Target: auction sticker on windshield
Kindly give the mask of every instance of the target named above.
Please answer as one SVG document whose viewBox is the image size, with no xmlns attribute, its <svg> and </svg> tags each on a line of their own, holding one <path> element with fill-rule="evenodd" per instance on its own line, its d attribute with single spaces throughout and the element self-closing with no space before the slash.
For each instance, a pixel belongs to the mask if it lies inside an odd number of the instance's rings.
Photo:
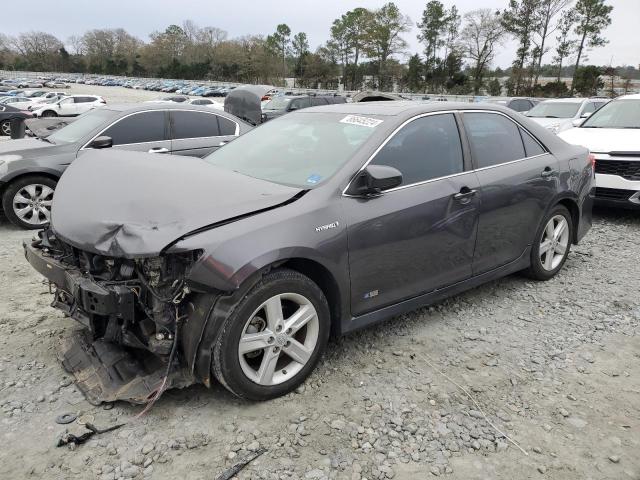
<svg viewBox="0 0 640 480">
<path fill-rule="evenodd" d="M 340 120 L 341 124 L 342 123 L 357 125 L 373 128 L 383 122 L 383 120 L 360 116 L 354 115 L 349 115 Z"/>
</svg>

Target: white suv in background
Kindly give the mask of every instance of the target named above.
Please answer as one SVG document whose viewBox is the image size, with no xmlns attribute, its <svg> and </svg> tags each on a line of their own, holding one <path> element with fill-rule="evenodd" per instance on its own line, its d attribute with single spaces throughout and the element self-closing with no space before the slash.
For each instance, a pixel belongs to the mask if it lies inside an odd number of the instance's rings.
<svg viewBox="0 0 640 480">
<path fill-rule="evenodd" d="M 558 136 L 569 143 L 587 147 L 595 157 L 596 187 L 596 200 L 600 203 L 629 208 L 640 208 L 640 94 L 623 96 L 611 101 L 587 119 L 580 126 L 561 132 Z"/>
<path fill-rule="evenodd" d="M 601 107 L 607 103 L 609 99 L 597 98 L 565 98 L 546 100 L 539 103 L 526 113 L 532 120 L 557 134 L 574 126 L 574 121 L 577 122 L 588 117 Z"/>
<path fill-rule="evenodd" d="M 58 100 L 40 105 L 36 108 L 32 108 L 32 113 L 38 117 L 74 116 L 82 114 L 92 109 L 106 105 L 106 101 L 101 96 L 89 95 L 72 95 Z"/>
</svg>

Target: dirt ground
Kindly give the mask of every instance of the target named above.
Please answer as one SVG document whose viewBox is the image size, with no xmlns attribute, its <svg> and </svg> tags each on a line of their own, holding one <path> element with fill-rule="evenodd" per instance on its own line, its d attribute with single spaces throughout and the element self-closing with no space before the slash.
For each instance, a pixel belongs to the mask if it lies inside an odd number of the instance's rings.
<svg viewBox="0 0 640 480">
<path fill-rule="evenodd" d="M 437 476 L 459 480 L 510 479 L 629 479 L 640 480 L 640 213 L 597 209 L 592 231 L 571 253 L 563 271 L 550 282 L 538 283 L 514 275 L 333 342 L 318 368 L 297 392 L 270 402 L 250 403 L 237 400 L 221 387 L 197 387 L 167 392 L 147 414 L 136 419 L 142 408 L 122 403 L 97 408 L 86 402 L 56 360 L 57 341 L 77 326 L 50 307 L 47 286 L 25 261 L 20 243 L 33 235 L 0 221 L 0 478 L 92 479 L 141 478 L 212 479 L 260 447 L 267 450 L 237 476 L 241 479 L 426 479 Z M 55 423 L 57 415 L 71 412 L 101 428 L 126 422 L 120 430 L 99 435 L 74 450 L 54 447 L 58 436 L 67 429 L 77 435 L 85 431 L 77 422 L 65 426 Z M 140 94 L 129 90 L 102 87 L 114 97 Z M 85 87 L 84 93 L 98 93 L 98 87 Z"/>
</svg>

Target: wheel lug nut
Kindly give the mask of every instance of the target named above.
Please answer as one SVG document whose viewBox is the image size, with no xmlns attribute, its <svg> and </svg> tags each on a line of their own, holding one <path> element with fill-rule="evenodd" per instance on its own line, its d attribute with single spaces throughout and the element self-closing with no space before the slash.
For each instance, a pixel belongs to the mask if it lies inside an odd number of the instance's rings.
<svg viewBox="0 0 640 480">
<path fill-rule="evenodd" d="M 285 347 L 289 347 L 291 343 L 292 342 L 288 341 L 285 343 Z"/>
<path fill-rule="evenodd" d="M 291 334 L 292 330 L 291 328 L 290 328 L 286 330 L 286 334 L 289 334 L 287 335 Z"/>
<path fill-rule="evenodd" d="M 282 330 L 282 326 L 278 325 L 276 329 L 277 332 L 280 332 Z"/>
<path fill-rule="evenodd" d="M 274 347 L 273 350 L 274 353 L 277 353 L 279 351 L 279 347 Z"/>
</svg>

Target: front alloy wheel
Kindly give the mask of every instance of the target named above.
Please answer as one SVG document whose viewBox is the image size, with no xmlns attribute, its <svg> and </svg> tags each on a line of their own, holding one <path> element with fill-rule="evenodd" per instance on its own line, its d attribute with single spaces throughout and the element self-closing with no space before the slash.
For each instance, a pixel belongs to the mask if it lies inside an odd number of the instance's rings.
<svg viewBox="0 0 640 480">
<path fill-rule="evenodd" d="M 300 372 L 309 360 L 317 344 L 319 329 L 318 315 L 312 303 L 302 295 L 290 292 L 276 295 L 267 300 L 255 311 L 247 322 L 240 340 L 238 350 L 240 365 L 245 375 L 257 384 L 267 386 L 281 384 Z"/>
<path fill-rule="evenodd" d="M 311 279 L 296 271 L 285 269 L 279 269 L 266 273 L 253 287 L 237 292 L 238 299 L 217 321 L 220 325 L 212 350 L 212 372 L 222 385 L 239 397 L 251 400 L 266 400 L 289 393 L 302 383 L 315 367 L 327 343 L 330 329 L 330 315 L 327 301 L 322 291 Z"/>
<path fill-rule="evenodd" d="M 20 227 L 30 229 L 37 229 L 42 228 L 50 222 L 52 205 L 56 181 L 50 178 L 42 176 L 27 176 L 19 179 L 10 184 L 6 189 L 2 198 L 2 206 L 6 216 L 12 223 Z"/>
</svg>

